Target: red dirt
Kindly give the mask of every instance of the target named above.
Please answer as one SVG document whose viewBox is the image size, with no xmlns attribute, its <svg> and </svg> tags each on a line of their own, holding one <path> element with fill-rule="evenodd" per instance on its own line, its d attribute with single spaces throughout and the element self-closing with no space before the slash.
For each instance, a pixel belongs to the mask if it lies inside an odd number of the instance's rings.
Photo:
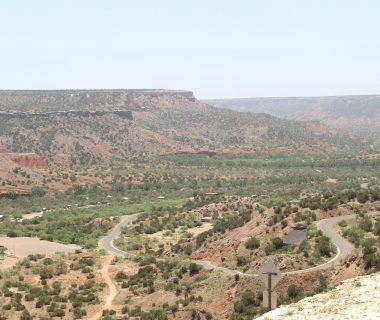
<svg viewBox="0 0 380 320">
<path fill-rule="evenodd" d="M 38 155 L 34 153 L 2 153 L 1 155 L 4 157 L 21 166 L 36 169 L 43 169 L 47 168 L 47 164 L 45 159 L 41 156 Z"/>
</svg>

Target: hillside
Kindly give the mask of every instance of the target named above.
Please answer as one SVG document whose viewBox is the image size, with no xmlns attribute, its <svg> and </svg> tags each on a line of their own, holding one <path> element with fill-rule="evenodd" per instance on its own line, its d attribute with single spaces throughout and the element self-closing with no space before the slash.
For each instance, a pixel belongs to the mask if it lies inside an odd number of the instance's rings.
<svg viewBox="0 0 380 320">
<path fill-rule="evenodd" d="M 243 112 L 267 113 L 282 118 L 303 121 L 320 121 L 333 127 L 342 129 L 351 130 L 353 129 L 368 132 L 380 130 L 380 95 L 369 95 L 367 96 L 341 96 L 319 97 L 256 98 L 236 99 L 227 99 L 205 100 L 206 103 L 217 107 L 226 108 Z"/>
<path fill-rule="evenodd" d="M 339 148 L 352 142 L 352 140 L 331 134 L 325 126 L 315 122 L 307 123 L 281 119 L 269 115 L 245 113 L 212 107 L 195 99 L 192 92 L 171 90 L 67 90 L 53 91 L 0 91 L 0 150 L 9 153 L 34 153 L 44 157 L 47 162 L 62 165 L 84 165 L 173 153 L 194 153 L 208 151 L 220 153 L 299 151 L 312 151 Z"/>
<path fill-rule="evenodd" d="M 380 278 L 380 273 L 363 276 L 344 281 L 341 285 L 331 291 L 300 300 L 298 303 L 283 306 L 266 314 L 257 319 L 262 320 L 298 320 L 302 319 L 317 320 L 321 319 L 325 320 L 332 319 L 336 320 L 341 319 L 366 319 L 371 320 L 380 319 L 380 292 L 379 288 Z"/>
</svg>

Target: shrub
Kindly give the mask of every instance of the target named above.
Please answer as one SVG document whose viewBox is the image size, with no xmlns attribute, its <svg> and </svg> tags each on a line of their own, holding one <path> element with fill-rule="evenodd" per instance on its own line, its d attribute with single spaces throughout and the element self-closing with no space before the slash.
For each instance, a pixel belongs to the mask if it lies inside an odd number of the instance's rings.
<svg viewBox="0 0 380 320">
<path fill-rule="evenodd" d="M 346 220 L 343 220 L 339 222 L 338 225 L 343 228 L 346 227 L 348 226 L 346 225 L 348 225 Z"/>
<path fill-rule="evenodd" d="M 243 256 L 237 256 L 237 266 L 243 266 L 247 264 L 248 262 L 247 258 Z"/>
<path fill-rule="evenodd" d="M 373 232 L 375 234 L 373 235 L 380 236 L 380 222 L 376 222 L 374 226 Z"/>
<path fill-rule="evenodd" d="M 302 288 L 295 285 L 296 284 L 291 284 L 288 288 L 287 292 L 289 297 L 292 298 L 297 298 L 301 296 L 302 292 Z"/>
<path fill-rule="evenodd" d="M 116 277 L 115 277 L 117 281 L 119 281 L 124 280 L 128 278 L 126 274 L 122 271 L 118 271 L 120 272 L 117 272 Z"/>
<path fill-rule="evenodd" d="M 45 191 L 42 187 L 36 186 L 34 187 L 32 187 L 31 192 L 31 196 L 36 197 L 42 197 L 44 196 L 46 192 Z"/>
<path fill-rule="evenodd" d="M 265 254 L 268 255 L 272 254 L 275 250 L 275 248 L 273 244 L 272 243 L 268 243 L 265 248 L 264 251 L 265 249 Z"/>
<path fill-rule="evenodd" d="M 252 249 L 250 250 L 256 249 L 260 247 L 260 240 L 254 237 L 252 237 L 246 241 L 245 246 L 248 249 Z"/>
<path fill-rule="evenodd" d="M 333 246 L 329 237 L 325 236 L 322 236 L 318 238 L 317 237 L 316 242 L 315 251 L 321 256 L 325 256 L 329 257 L 331 256 L 331 252 L 333 252 Z"/>
<path fill-rule="evenodd" d="M 356 225 L 354 225 L 349 228 L 344 230 L 343 232 L 343 236 L 349 238 L 347 239 L 355 245 L 355 247 L 359 247 L 362 239 L 363 239 L 363 230 Z"/>
<path fill-rule="evenodd" d="M 272 237 L 271 241 L 273 245 L 276 250 L 281 249 L 283 245 L 283 242 L 281 238 L 277 237 L 273 238 Z"/>
<path fill-rule="evenodd" d="M 21 315 L 20 318 L 20 320 L 31 320 L 33 319 L 28 310 L 24 310 Z"/>
<path fill-rule="evenodd" d="M 7 237 L 17 237 L 18 235 L 15 231 L 11 230 L 13 231 L 8 231 L 7 233 Z"/>
<path fill-rule="evenodd" d="M 360 220 L 359 226 L 363 231 L 367 232 L 371 232 L 373 227 L 373 224 L 370 218 L 366 215 Z"/>
<path fill-rule="evenodd" d="M 5 195 L 6 198 L 14 200 L 17 198 L 17 193 L 14 191 L 8 191 Z"/>
<path fill-rule="evenodd" d="M 191 264 L 190 262 L 189 268 L 189 272 L 190 276 L 193 276 L 195 274 L 199 273 L 199 272 L 202 268 L 201 266 L 197 264 L 192 262 Z"/>
</svg>

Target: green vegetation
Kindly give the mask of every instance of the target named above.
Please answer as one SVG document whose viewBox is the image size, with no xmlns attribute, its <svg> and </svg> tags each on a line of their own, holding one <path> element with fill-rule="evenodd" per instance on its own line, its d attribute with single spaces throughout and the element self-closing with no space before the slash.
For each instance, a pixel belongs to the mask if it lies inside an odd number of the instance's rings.
<svg viewBox="0 0 380 320">
<path fill-rule="evenodd" d="M 250 290 L 245 290 L 242 294 L 239 300 L 234 303 L 232 316 L 230 316 L 230 320 L 249 320 L 265 312 L 262 306 L 262 295 L 257 296 Z"/>
<path fill-rule="evenodd" d="M 93 257 L 83 259 L 79 256 L 69 255 L 71 256 L 59 255 L 50 258 L 46 258 L 42 255 L 31 255 L 20 261 L 15 267 L 0 274 L 1 294 L 4 303 L 2 307 L 1 314 L 7 316 L 16 313 L 20 313 L 20 319 L 32 319 L 31 311 L 37 311 L 42 317 L 61 318 L 65 316 L 74 319 L 79 319 L 86 315 L 86 307 L 90 305 L 95 305 L 99 303 L 98 295 L 103 290 L 103 286 L 95 283 L 93 280 L 87 280 L 79 284 L 75 282 L 65 282 L 54 280 L 59 276 L 73 272 L 87 275 L 87 279 L 89 279 L 88 275 L 93 274 L 95 262 Z M 38 284 L 30 279 L 37 276 L 39 279 Z M 70 266 L 67 265 L 68 260 L 72 262 Z"/>
<path fill-rule="evenodd" d="M 251 237 L 250 239 L 246 241 L 245 246 L 248 249 L 252 249 L 250 250 L 256 249 L 260 247 L 260 240 L 255 237 Z"/>
<path fill-rule="evenodd" d="M 354 244 L 356 248 L 360 248 L 363 256 L 365 270 L 369 270 L 376 271 L 380 270 L 380 252 L 378 249 L 380 245 L 379 232 L 380 222 L 376 221 L 368 215 L 362 214 L 359 218 L 358 224 L 354 224 L 350 226 L 346 225 L 340 225 L 344 237 Z"/>
</svg>

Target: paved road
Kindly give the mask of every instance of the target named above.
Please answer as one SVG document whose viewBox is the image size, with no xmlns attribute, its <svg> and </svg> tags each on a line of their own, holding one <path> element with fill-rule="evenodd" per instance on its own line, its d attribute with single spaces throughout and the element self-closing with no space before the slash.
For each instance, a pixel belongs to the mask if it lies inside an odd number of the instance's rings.
<svg viewBox="0 0 380 320">
<path fill-rule="evenodd" d="M 117 248 L 113 245 L 113 241 L 121 234 L 121 230 L 137 219 L 137 218 L 139 214 L 137 213 L 135 214 L 134 214 L 122 217 L 121 220 L 115 228 L 106 236 L 99 240 L 99 246 L 100 248 L 105 250 L 109 253 L 113 255 L 120 256 L 125 256 L 127 255 L 132 256 L 136 256 L 134 255 L 126 252 Z"/>
<path fill-rule="evenodd" d="M 324 235 L 329 236 L 337 248 L 337 253 L 335 257 L 323 264 L 313 267 L 305 269 L 286 272 L 284 274 L 289 275 L 309 272 L 328 269 L 329 268 L 339 264 L 343 260 L 351 253 L 354 247 L 349 241 L 345 239 L 335 231 L 334 226 L 341 221 L 354 219 L 358 216 L 355 214 L 340 216 L 322 220 L 320 222 L 320 228 Z M 100 240 L 99 247 L 114 255 L 120 256 L 124 256 L 128 255 L 132 257 L 136 255 L 123 251 L 114 247 L 113 242 L 121 233 L 121 229 L 137 219 L 138 214 L 135 214 L 123 217 L 120 223 L 113 229 L 109 235 Z M 204 267 L 205 269 L 216 270 L 232 275 L 238 274 L 244 276 L 256 277 L 258 274 L 253 274 L 245 273 L 223 267 L 213 265 L 211 262 L 203 260 L 191 260 L 194 262 Z M 380 212 L 373 212 L 368 215 L 372 216 L 376 215 L 380 215 Z"/>
</svg>

